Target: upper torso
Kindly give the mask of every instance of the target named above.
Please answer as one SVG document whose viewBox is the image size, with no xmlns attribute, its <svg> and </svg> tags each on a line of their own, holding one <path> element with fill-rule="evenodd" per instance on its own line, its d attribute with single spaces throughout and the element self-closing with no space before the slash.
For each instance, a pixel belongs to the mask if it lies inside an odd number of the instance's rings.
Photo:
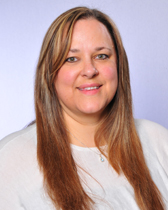
<svg viewBox="0 0 168 210">
<path fill-rule="evenodd" d="M 43 177 L 39 169 L 37 160 L 36 151 L 37 140 L 36 137 L 36 126 L 35 124 L 23 130 L 10 135 L 1 141 L 0 142 L 0 209 L 7 210 L 55 210 L 50 200 L 43 189 Z M 124 175 L 118 175 L 108 163 L 108 161 L 101 162 L 99 157 L 97 148 L 85 148 L 72 145 L 72 154 L 77 165 L 79 165 L 78 172 L 81 178 L 84 189 L 95 202 L 95 210 L 137 210 L 139 209 L 134 199 L 134 191 Z M 152 177 L 164 198 L 168 200 L 168 131 L 164 128 L 154 123 L 144 120 L 136 120 L 135 122 L 140 139 L 142 144 L 144 155 Z M 85 169 L 81 171 L 80 167 Z M 168 209 L 168 202 L 166 204 Z"/>
</svg>

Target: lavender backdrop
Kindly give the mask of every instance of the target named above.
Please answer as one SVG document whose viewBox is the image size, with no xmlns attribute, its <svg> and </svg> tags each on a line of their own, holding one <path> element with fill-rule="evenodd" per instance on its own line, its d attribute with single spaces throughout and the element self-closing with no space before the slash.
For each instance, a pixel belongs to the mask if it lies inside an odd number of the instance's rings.
<svg viewBox="0 0 168 210">
<path fill-rule="evenodd" d="M 51 22 L 60 14 L 71 7 L 80 6 L 87 6 L 97 8 L 108 14 L 113 19 L 117 25 L 121 34 L 128 57 L 130 66 L 131 82 L 133 96 L 134 110 L 134 116 L 137 118 L 145 118 L 159 123 L 168 128 L 168 36 L 168 0 L 143 0 L 139 1 L 131 0 L 105 0 L 101 1 L 95 0 L 84 0 L 65 0 L 61 1 L 55 0 L 31 0 L 27 1 L 19 0 L 0 0 L 0 93 L 0 139 L 6 135 L 22 128 L 27 124 L 34 119 L 33 89 L 34 81 L 34 75 L 39 53 L 43 38 Z"/>
</svg>

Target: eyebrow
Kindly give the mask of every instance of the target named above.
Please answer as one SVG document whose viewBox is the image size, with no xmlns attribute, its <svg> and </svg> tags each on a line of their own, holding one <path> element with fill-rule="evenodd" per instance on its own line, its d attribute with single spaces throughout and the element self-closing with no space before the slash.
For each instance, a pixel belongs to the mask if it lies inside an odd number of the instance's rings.
<svg viewBox="0 0 168 210">
<path fill-rule="evenodd" d="M 97 51 L 100 51 L 104 49 L 106 49 L 110 51 L 111 51 L 113 50 L 107 47 L 98 47 L 94 49 Z"/>
<path fill-rule="evenodd" d="M 78 49 L 70 49 L 69 51 L 74 53 L 79 52 L 81 51 Z"/>
<path fill-rule="evenodd" d="M 107 47 L 102 47 L 104 46 L 100 47 L 96 47 L 95 50 L 96 51 L 100 51 L 104 49 L 106 49 L 110 51 L 111 51 L 113 50 Z M 70 49 L 69 51 L 73 53 L 76 53 L 81 51 L 78 49 Z"/>
</svg>

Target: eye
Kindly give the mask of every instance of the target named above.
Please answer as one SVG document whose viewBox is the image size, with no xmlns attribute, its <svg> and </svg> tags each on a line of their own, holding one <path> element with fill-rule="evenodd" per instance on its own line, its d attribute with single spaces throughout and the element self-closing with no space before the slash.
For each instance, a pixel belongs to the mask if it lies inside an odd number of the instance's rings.
<svg viewBox="0 0 168 210">
<path fill-rule="evenodd" d="M 108 58 L 109 58 L 109 56 L 105 54 L 100 54 L 95 57 L 97 59 L 104 60 Z"/>
<path fill-rule="evenodd" d="M 75 57 L 70 57 L 66 59 L 66 62 L 76 62 L 77 60 L 77 58 Z"/>
</svg>

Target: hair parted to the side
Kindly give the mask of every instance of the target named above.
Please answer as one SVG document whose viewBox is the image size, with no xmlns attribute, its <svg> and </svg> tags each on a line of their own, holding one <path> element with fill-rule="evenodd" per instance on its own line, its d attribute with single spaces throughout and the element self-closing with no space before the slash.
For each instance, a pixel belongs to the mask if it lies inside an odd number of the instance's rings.
<svg viewBox="0 0 168 210">
<path fill-rule="evenodd" d="M 57 72 L 64 63 L 70 48 L 73 29 L 75 23 L 80 19 L 94 18 L 105 25 L 114 43 L 117 56 L 118 74 L 118 88 L 115 96 L 106 109 L 108 110 L 95 136 L 95 141 L 98 148 L 102 140 L 106 140 L 108 147 L 108 152 L 107 157 L 112 167 L 116 170 L 118 174 L 123 173 L 126 177 L 134 189 L 136 202 L 141 210 L 163 210 L 164 206 L 161 195 L 151 177 L 145 161 L 140 141 L 135 128 L 132 110 L 132 99 L 131 95 L 128 63 L 126 54 L 118 31 L 115 25 L 108 16 L 97 10 L 84 7 L 76 7 L 62 14 L 52 23 L 45 36 L 41 50 L 36 72 L 35 91 L 35 103 L 37 131 L 37 154 L 38 162 L 44 176 L 44 186 L 56 209 L 69 210 L 91 210 L 94 203 L 89 196 L 85 193 L 77 173 L 77 168 L 73 159 L 60 104 L 56 93 L 54 83 Z"/>
</svg>

